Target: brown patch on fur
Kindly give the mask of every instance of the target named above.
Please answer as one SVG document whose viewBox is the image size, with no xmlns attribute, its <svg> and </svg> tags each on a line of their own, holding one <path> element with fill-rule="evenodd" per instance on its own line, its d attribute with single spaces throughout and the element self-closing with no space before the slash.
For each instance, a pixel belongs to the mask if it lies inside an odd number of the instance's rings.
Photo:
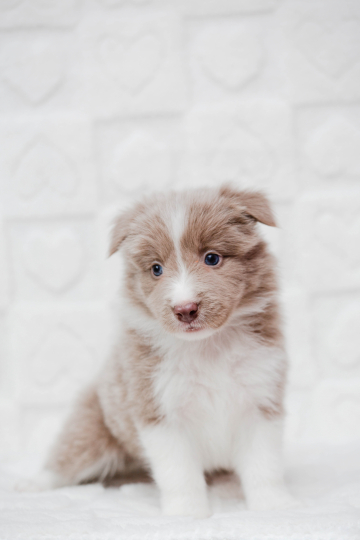
<svg viewBox="0 0 360 540">
<path fill-rule="evenodd" d="M 252 314 L 249 315 L 246 322 L 246 327 L 253 333 L 259 336 L 262 342 L 268 345 L 281 346 L 283 343 L 283 336 L 280 327 L 280 318 L 277 305 L 275 302 L 271 302 L 268 306 L 265 307 L 263 311 Z"/>
<path fill-rule="evenodd" d="M 165 264 L 168 259 L 170 254 L 174 247 L 166 226 L 163 220 L 159 215 L 152 214 L 138 221 L 132 232 L 133 236 L 131 244 L 131 258 L 133 263 L 139 268 L 145 271 L 149 270 L 155 261 Z"/>
<path fill-rule="evenodd" d="M 134 330 L 128 330 L 128 351 L 131 355 L 132 361 L 131 365 L 132 373 L 131 381 L 132 387 L 132 402 L 129 403 L 136 418 L 146 424 L 160 422 L 162 418 L 154 398 L 153 382 L 154 372 L 156 368 L 162 360 L 162 359 L 148 342 L 138 333 Z"/>
<path fill-rule="evenodd" d="M 262 414 L 263 414 L 266 419 L 271 420 L 275 419 L 275 418 L 283 416 L 284 412 L 283 404 L 282 404 L 279 399 L 279 403 L 274 404 L 274 407 L 269 407 L 261 406 L 260 404 L 259 409 Z"/>
<path fill-rule="evenodd" d="M 153 479 L 147 470 L 138 470 L 127 474 L 119 474 L 111 478 L 106 478 L 103 482 L 104 487 L 120 487 L 127 484 L 142 483 L 153 483 Z"/>
<path fill-rule="evenodd" d="M 159 211 L 159 197 L 149 197 L 141 203 L 137 203 L 133 208 L 130 208 L 119 215 L 114 222 L 111 237 L 109 254 L 110 256 L 118 250 L 125 240 L 129 239 L 135 241 L 131 243 L 132 253 L 132 261 L 140 268 L 147 269 L 154 259 L 164 263 L 169 253 L 169 249 L 173 246 L 172 241 L 168 234 L 167 228 L 163 220 Z"/>
<path fill-rule="evenodd" d="M 237 208 L 230 204 L 227 199 L 221 198 L 214 194 L 213 197 L 208 197 L 198 200 L 195 199 L 189 206 L 186 229 L 181 240 L 181 246 L 186 252 L 203 253 L 211 249 L 219 252 L 225 257 L 234 257 L 243 255 L 253 247 L 254 243 L 254 231 L 253 222 Z"/>
<path fill-rule="evenodd" d="M 123 342 L 116 347 L 99 386 L 99 396 L 106 424 L 116 439 L 120 441 L 127 455 L 131 455 L 135 461 L 135 466 L 131 463 L 131 469 L 146 468 L 142 449 L 138 437 L 136 423 L 157 423 L 161 418 L 158 412 L 152 389 L 154 369 L 160 360 L 142 337 L 132 330 L 128 330 Z"/>
<path fill-rule="evenodd" d="M 261 342 L 265 344 L 283 347 L 283 337 L 281 329 L 281 321 L 277 299 L 278 288 L 277 281 L 274 269 L 274 260 L 272 255 L 268 251 L 266 244 L 262 240 L 245 256 L 244 267 L 245 274 L 244 277 L 245 289 L 239 307 L 250 306 L 263 298 L 268 300 L 268 304 L 260 311 L 248 315 L 245 324 L 248 329 L 254 334 L 258 336 Z"/>
<path fill-rule="evenodd" d="M 157 423 L 162 418 L 155 400 L 152 386 L 153 382 L 154 371 L 161 360 L 149 343 L 140 335 L 136 331 L 129 329 L 124 337 L 124 341 L 115 349 L 110 362 L 107 367 L 106 374 L 99 386 L 100 401 L 106 423 L 114 436 L 121 444 L 127 455 L 134 457 L 136 468 L 133 464 L 131 469 L 146 468 L 146 464 L 138 437 L 136 423 L 146 424 Z"/>
<path fill-rule="evenodd" d="M 264 194 L 258 191 L 254 192 L 246 190 L 240 191 L 233 188 L 229 185 L 227 185 L 220 189 L 220 196 L 226 197 L 236 205 L 241 207 L 247 215 L 264 224 L 275 227 L 276 225 L 275 219 L 268 200 Z"/>
<path fill-rule="evenodd" d="M 106 456 L 108 456 L 114 467 L 108 471 L 99 471 L 95 474 L 96 478 L 102 475 L 113 474 L 124 466 L 126 454 L 119 442 L 113 436 L 105 424 L 97 393 L 92 387 L 84 393 L 79 400 L 72 414 L 66 423 L 46 467 L 59 474 L 72 483 L 91 478 L 91 474 L 88 478 L 81 478 L 81 473 L 92 468 Z"/>
</svg>

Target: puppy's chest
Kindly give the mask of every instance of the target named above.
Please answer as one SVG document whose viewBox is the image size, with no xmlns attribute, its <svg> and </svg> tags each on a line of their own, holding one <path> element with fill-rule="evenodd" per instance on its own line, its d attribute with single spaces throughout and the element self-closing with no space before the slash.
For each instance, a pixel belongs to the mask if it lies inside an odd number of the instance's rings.
<svg viewBox="0 0 360 540">
<path fill-rule="evenodd" d="M 179 358 L 177 363 L 172 359 L 165 359 L 154 380 L 155 397 L 162 412 L 168 419 L 173 420 L 183 421 L 189 424 L 215 424 L 219 421 L 223 424 L 236 412 L 240 412 L 246 400 L 246 391 L 241 380 L 241 370 L 237 369 L 236 363 L 228 362 L 222 359 L 208 360 L 199 356 L 198 358 Z"/>
</svg>

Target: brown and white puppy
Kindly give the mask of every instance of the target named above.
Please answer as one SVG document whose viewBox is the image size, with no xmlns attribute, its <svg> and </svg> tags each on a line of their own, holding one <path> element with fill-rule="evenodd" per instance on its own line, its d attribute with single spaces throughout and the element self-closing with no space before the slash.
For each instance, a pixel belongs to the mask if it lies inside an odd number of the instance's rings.
<svg viewBox="0 0 360 540">
<path fill-rule="evenodd" d="M 204 473 L 222 469 L 233 470 L 240 476 L 248 507 L 252 509 L 267 509 L 291 504 L 291 500 L 282 483 L 281 446 L 286 359 L 278 311 L 274 262 L 257 230 L 257 221 L 275 227 L 275 222 L 267 199 L 260 193 L 236 190 L 226 187 L 157 195 L 145 199 L 119 217 L 113 230 L 111 254 L 121 249 L 125 261 L 126 273 L 121 302 L 122 322 L 116 347 L 99 380 L 82 396 L 59 438 L 46 467 L 57 485 L 72 484 L 142 468 L 149 470 L 160 489 L 163 513 L 167 514 L 206 516 L 210 513 Z"/>
</svg>

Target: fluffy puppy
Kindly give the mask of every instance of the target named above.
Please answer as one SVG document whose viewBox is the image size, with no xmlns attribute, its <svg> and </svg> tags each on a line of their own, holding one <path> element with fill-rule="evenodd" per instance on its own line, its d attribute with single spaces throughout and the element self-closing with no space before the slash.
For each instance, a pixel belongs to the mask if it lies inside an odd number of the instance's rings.
<svg viewBox="0 0 360 540">
<path fill-rule="evenodd" d="M 204 474 L 221 469 L 234 471 L 240 476 L 248 507 L 252 509 L 266 509 L 286 506 L 292 502 L 282 482 L 281 446 L 286 359 L 279 319 L 274 261 L 257 229 L 257 221 L 273 227 L 275 223 L 268 201 L 261 193 L 237 190 L 226 186 L 221 188 L 155 195 L 144 200 L 120 216 L 114 226 L 110 250 L 111 254 L 121 249 L 125 262 L 125 275 L 121 305 L 122 320 L 115 349 L 100 378 L 82 396 L 63 430 L 47 464 L 54 485 L 74 484 L 140 469 L 148 469 L 160 489 L 163 514 L 169 515 L 190 515 L 202 517 L 210 514 Z"/>
</svg>

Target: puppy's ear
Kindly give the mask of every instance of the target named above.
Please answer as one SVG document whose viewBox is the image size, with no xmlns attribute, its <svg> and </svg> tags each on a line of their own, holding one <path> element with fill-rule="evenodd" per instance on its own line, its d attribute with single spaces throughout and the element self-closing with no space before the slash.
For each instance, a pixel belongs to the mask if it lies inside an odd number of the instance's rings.
<svg viewBox="0 0 360 540">
<path fill-rule="evenodd" d="M 230 198 L 231 201 L 242 207 L 243 212 L 255 220 L 272 227 L 276 227 L 275 219 L 269 202 L 266 196 L 262 192 L 242 191 L 238 191 L 230 186 L 225 186 L 220 190 L 220 195 Z"/>
<path fill-rule="evenodd" d="M 109 257 L 114 254 L 118 250 L 125 239 L 128 235 L 130 231 L 130 223 L 132 219 L 134 210 L 130 209 L 125 211 L 117 217 L 115 218 L 113 226 L 111 233 L 110 246 L 109 253 Z"/>
<path fill-rule="evenodd" d="M 242 193 L 242 201 L 246 209 L 246 213 L 256 220 L 264 224 L 269 226 L 276 227 L 275 219 L 269 202 L 267 198 L 263 193 L 259 192 L 246 192 L 248 191 Z"/>
</svg>

